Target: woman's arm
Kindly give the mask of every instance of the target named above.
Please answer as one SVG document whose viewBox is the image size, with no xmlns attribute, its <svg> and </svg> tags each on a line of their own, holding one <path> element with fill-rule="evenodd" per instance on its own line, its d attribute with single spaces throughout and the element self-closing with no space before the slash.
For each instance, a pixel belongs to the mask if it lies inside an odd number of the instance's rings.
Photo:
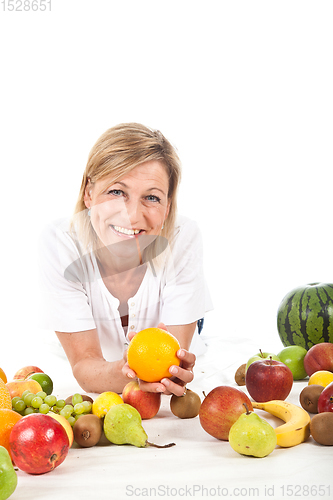
<svg viewBox="0 0 333 500">
<path fill-rule="evenodd" d="M 58 338 L 64 350 L 71 365 L 73 374 L 81 388 L 85 391 L 99 393 L 107 391 L 111 391 L 121 393 L 124 386 L 128 383 L 129 378 L 121 372 L 125 363 L 124 359 L 111 362 L 106 361 L 103 356 L 96 328 L 88 331 L 70 333 L 56 332 Z"/>
</svg>

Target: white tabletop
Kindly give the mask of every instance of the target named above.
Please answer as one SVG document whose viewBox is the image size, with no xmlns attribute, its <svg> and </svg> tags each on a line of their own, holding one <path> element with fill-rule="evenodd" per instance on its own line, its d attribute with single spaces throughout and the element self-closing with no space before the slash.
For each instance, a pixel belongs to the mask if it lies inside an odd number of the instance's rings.
<svg viewBox="0 0 333 500">
<path fill-rule="evenodd" d="M 18 485 L 11 500 L 92 499 L 104 500 L 147 497 L 152 498 L 206 498 L 215 497 L 230 498 L 234 497 L 283 499 L 289 497 L 294 498 L 331 498 L 333 494 L 332 464 L 333 448 L 317 445 L 311 436 L 306 443 L 290 448 L 277 448 L 265 459 L 238 455 L 227 442 L 218 440 L 207 434 L 200 425 L 199 417 L 183 420 L 174 416 L 169 409 L 170 396 L 162 396 L 162 405 L 157 415 L 152 419 L 142 421 L 150 441 L 159 444 L 175 442 L 176 446 L 165 449 L 148 448 L 144 449 L 131 446 L 106 445 L 83 449 L 74 444 L 64 462 L 52 472 L 37 476 L 18 471 Z M 220 384 L 238 387 L 234 380 L 234 374 L 237 368 L 259 349 L 250 339 L 224 340 L 206 330 L 205 339 L 209 347 L 206 353 L 198 357 L 195 369 L 195 380 L 188 386 L 203 398 L 202 391 L 208 392 Z M 67 362 L 44 353 L 39 359 L 20 350 L 18 356 L 6 365 L 8 375 L 12 376 L 16 369 L 33 361 L 40 363 L 40 368 L 49 373 L 54 382 L 54 394 L 63 398 L 81 390 L 72 376 Z M 307 380 L 295 382 L 287 400 L 299 406 L 299 393 L 306 384 Z M 274 426 L 280 425 L 281 421 L 265 412 L 258 411 L 259 415 L 265 418 Z M 277 339 L 275 352 L 282 347 Z M 239 388 L 246 392 L 246 387 Z"/>
</svg>

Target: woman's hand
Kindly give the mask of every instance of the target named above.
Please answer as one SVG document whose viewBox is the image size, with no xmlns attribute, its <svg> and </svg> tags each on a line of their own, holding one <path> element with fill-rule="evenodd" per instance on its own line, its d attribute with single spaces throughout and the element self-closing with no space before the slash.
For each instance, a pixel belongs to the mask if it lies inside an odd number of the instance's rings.
<svg viewBox="0 0 333 500">
<path fill-rule="evenodd" d="M 195 364 L 196 356 L 192 353 L 184 349 L 179 349 L 176 354 L 180 361 L 180 366 L 172 365 L 169 369 L 170 374 L 172 374 L 172 378 L 164 378 L 159 382 L 152 383 L 138 380 L 141 390 L 148 392 L 160 392 L 166 394 L 174 394 L 181 397 L 184 393 L 186 384 L 192 381 L 194 377 L 193 372 L 193 368 Z M 127 352 L 124 353 L 124 358 L 126 362 L 122 370 L 123 374 L 127 376 L 128 378 L 133 379 L 137 377 L 136 373 L 130 368 L 127 362 Z M 167 330 L 167 327 L 161 323 L 157 326 L 159 328 Z M 136 333 L 132 332 L 128 336 L 130 341 Z"/>
</svg>

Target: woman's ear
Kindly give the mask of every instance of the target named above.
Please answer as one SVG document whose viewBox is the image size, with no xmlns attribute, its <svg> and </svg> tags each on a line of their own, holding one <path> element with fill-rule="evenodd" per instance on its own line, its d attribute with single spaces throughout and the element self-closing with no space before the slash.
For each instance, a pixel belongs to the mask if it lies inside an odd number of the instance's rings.
<svg viewBox="0 0 333 500">
<path fill-rule="evenodd" d="M 90 178 L 88 178 L 84 193 L 84 202 L 87 208 L 90 208 L 91 202 L 91 194 L 92 186 Z"/>
<path fill-rule="evenodd" d="M 167 206 L 165 214 L 164 222 L 164 224 L 169 214 L 171 204 L 171 200 L 169 200 Z"/>
</svg>

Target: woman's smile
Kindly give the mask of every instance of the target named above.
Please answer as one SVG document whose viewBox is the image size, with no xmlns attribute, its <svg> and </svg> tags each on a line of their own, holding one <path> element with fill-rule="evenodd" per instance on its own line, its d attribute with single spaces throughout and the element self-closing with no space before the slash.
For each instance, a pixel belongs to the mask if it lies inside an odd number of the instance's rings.
<svg viewBox="0 0 333 500">
<path fill-rule="evenodd" d="M 143 230 L 133 229 L 129 229 L 115 225 L 110 224 L 110 228 L 114 231 L 113 232 L 124 237 L 132 238 L 145 231 Z"/>
</svg>

